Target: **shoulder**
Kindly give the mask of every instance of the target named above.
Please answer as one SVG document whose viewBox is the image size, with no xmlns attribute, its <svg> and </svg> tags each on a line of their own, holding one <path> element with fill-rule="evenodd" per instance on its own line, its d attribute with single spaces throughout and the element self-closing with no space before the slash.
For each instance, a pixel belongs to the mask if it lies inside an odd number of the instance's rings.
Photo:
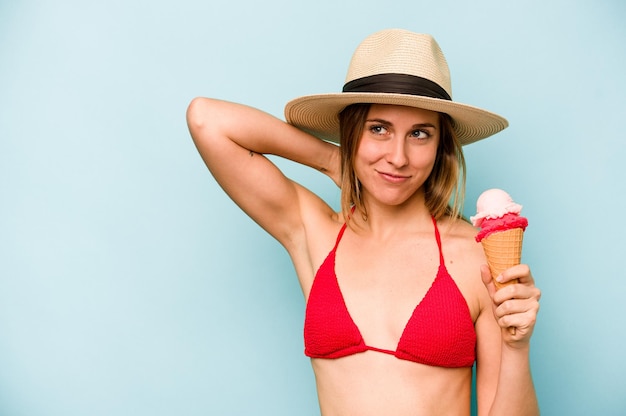
<svg viewBox="0 0 626 416">
<path fill-rule="evenodd" d="M 477 229 L 464 219 L 453 219 L 448 216 L 438 221 L 438 227 L 441 235 L 443 248 L 453 257 L 462 259 L 464 261 L 473 261 L 484 262 L 484 254 L 481 245 L 474 239 L 477 233 Z"/>
</svg>

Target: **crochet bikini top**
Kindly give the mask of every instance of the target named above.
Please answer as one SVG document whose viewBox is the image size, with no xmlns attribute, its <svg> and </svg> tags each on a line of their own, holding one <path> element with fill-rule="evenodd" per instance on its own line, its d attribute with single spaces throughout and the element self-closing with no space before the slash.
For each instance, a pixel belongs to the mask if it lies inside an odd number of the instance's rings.
<svg viewBox="0 0 626 416">
<path fill-rule="evenodd" d="M 434 228 L 440 256 L 440 263 L 436 277 L 422 300 L 418 303 L 405 327 L 395 350 L 389 350 L 367 345 L 348 311 L 335 274 L 335 260 L 337 248 L 346 228 L 346 223 L 340 230 L 335 245 L 317 272 L 307 301 L 304 328 L 305 355 L 313 358 L 334 359 L 368 351 L 373 351 L 392 355 L 399 359 L 411 361 L 432 366 L 449 367 L 468 367 L 473 365 L 475 358 L 476 334 L 468 306 L 458 287 L 446 269 L 441 247 L 441 240 L 435 219 L 433 218 Z"/>
</svg>

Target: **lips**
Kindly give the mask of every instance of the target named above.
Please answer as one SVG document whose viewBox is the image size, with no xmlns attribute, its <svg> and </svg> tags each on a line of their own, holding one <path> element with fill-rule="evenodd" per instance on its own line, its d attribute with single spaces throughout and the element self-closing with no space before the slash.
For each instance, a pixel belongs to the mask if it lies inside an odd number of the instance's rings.
<svg viewBox="0 0 626 416">
<path fill-rule="evenodd" d="M 386 172 L 380 172 L 379 170 L 378 174 L 385 180 L 392 183 L 398 183 L 403 182 L 409 179 L 410 177 L 411 176 L 401 175 L 396 173 Z"/>
</svg>

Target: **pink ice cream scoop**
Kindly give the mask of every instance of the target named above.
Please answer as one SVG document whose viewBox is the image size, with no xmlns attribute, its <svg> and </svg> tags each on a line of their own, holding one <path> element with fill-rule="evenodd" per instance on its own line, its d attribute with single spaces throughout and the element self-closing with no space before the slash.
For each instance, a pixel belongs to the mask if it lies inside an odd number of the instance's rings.
<svg viewBox="0 0 626 416">
<path fill-rule="evenodd" d="M 481 242 L 483 239 L 496 232 L 520 228 L 523 232 L 528 225 L 528 219 L 520 215 L 522 206 L 514 202 L 508 193 L 500 189 L 491 189 L 482 193 L 477 201 L 477 215 L 470 217 L 473 226 L 482 228 L 476 236 L 476 242 Z"/>
<path fill-rule="evenodd" d="M 516 283 L 518 281 L 510 281 L 505 284 L 498 283 L 495 279 L 505 270 L 520 263 L 521 258 L 523 235 L 529 221 L 520 215 L 522 206 L 514 202 L 508 193 L 500 189 L 491 189 L 482 193 L 477 201 L 477 214 L 469 218 L 473 225 L 481 228 L 476 237 L 476 241 L 481 243 L 496 287 L 500 288 L 508 284 Z"/>
</svg>

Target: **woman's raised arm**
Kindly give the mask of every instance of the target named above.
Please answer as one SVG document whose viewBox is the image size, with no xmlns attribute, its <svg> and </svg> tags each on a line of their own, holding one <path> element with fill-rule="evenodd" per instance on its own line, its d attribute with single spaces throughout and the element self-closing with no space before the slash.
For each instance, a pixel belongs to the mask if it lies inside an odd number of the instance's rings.
<svg viewBox="0 0 626 416">
<path fill-rule="evenodd" d="M 339 179 L 340 160 L 338 147 L 318 139 L 262 111 L 239 104 L 207 98 L 195 98 L 188 107 L 187 121 L 191 135 L 199 152 L 210 171 L 220 185 L 236 204 L 256 222 L 286 247 L 293 238 L 293 233 L 302 229 L 304 205 L 315 199 L 310 192 L 285 177 L 280 170 L 263 155 L 268 154 L 277 155 L 324 172 L 337 184 Z"/>
</svg>

